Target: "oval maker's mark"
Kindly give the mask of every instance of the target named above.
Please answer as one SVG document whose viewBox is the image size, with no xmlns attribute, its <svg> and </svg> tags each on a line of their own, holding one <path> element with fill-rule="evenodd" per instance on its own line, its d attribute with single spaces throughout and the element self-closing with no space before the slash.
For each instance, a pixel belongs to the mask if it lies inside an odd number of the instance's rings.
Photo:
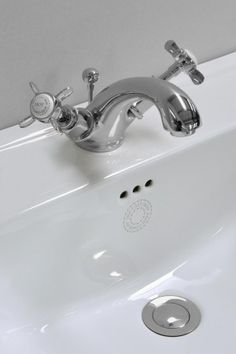
<svg viewBox="0 0 236 354">
<path fill-rule="evenodd" d="M 143 199 L 140 199 L 135 202 L 129 206 L 125 213 L 124 217 L 123 222 L 124 229 L 128 232 L 135 232 L 139 231 L 145 227 L 149 221 L 151 217 L 152 213 L 152 207 L 151 203 L 147 200 Z"/>
</svg>

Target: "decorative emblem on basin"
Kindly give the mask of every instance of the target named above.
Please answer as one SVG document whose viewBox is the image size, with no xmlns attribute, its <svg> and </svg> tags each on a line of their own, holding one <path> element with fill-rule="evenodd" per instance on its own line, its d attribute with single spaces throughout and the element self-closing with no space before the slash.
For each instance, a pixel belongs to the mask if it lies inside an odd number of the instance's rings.
<svg viewBox="0 0 236 354">
<path fill-rule="evenodd" d="M 152 213 L 152 207 L 151 203 L 147 200 L 143 199 L 140 199 L 135 202 L 129 206 L 124 216 L 123 223 L 124 229 L 128 232 L 135 232 L 139 231 L 145 227 L 149 221 L 151 217 Z"/>
</svg>

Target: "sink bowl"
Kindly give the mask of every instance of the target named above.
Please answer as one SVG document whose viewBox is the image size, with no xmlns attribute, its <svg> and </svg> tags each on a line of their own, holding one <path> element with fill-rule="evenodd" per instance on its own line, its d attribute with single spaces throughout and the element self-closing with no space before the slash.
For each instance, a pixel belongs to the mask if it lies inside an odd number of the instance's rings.
<svg viewBox="0 0 236 354">
<path fill-rule="evenodd" d="M 229 89 L 236 78 L 235 53 L 201 65 L 201 69 L 207 78 L 205 86 L 193 88 L 186 79 L 179 78 L 175 80 L 193 98 L 202 116 L 203 126 L 194 136 L 187 138 L 174 138 L 164 131 L 154 108 L 149 110 L 143 120 L 130 129 L 125 142 L 121 148 L 111 153 L 97 154 L 81 150 L 65 137 L 57 134 L 50 128 L 42 129 L 41 125 L 35 124 L 26 131 L 13 127 L 0 132 L 0 196 L 0 351 L 5 354 L 106 354 L 183 353 L 232 354 L 234 350 L 234 324 L 236 288 L 235 282 L 236 256 L 236 169 L 235 159 L 236 143 L 235 102 L 233 94 Z M 189 335 L 173 338 L 163 337 L 148 330 L 142 322 L 142 308 L 155 296 L 173 295 L 187 297 L 197 305 L 203 317 L 199 327 Z"/>
</svg>

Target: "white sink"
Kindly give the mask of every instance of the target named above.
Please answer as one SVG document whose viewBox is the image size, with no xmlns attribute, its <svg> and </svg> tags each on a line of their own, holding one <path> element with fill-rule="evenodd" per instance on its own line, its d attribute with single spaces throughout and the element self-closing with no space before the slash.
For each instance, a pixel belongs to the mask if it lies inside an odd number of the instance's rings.
<svg viewBox="0 0 236 354">
<path fill-rule="evenodd" d="M 36 124 L 27 130 L 21 130 L 15 127 L 0 131 L 0 226 L 0 352 L 4 354 L 184 354 L 231 354 L 235 353 L 234 328 L 236 285 L 235 277 L 236 263 L 236 126 L 235 112 L 236 104 L 233 89 L 236 78 L 235 53 L 199 66 L 207 81 L 200 87 L 195 87 L 185 78 L 175 80 L 194 100 L 202 116 L 203 126 L 194 136 L 187 138 L 174 138 L 164 131 L 153 107 L 144 119 L 130 128 L 123 146 L 113 153 L 99 154 L 82 151 L 66 138 Z M 174 295 L 186 297 L 195 303 L 201 311 L 202 319 L 198 328 L 189 335 L 175 338 L 162 337 L 148 330 L 142 322 L 141 311 L 148 301 L 159 295 Z M 128 191 L 127 198 L 120 198 L 121 193 Z M 135 186 L 140 186 L 140 191 L 133 193 Z M 145 187 L 147 180 L 151 185 Z"/>
</svg>

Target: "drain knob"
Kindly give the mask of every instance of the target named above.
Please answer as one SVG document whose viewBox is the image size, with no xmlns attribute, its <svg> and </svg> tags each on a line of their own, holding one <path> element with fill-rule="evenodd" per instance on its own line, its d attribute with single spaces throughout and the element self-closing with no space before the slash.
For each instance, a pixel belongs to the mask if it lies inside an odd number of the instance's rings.
<svg viewBox="0 0 236 354">
<path fill-rule="evenodd" d="M 186 325 L 190 318 L 189 312 L 183 307 L 179 305 L 175 304 L 173 304 L 169 302 L 155 309 L 153 313 L 153 318 L 156 323 L 160 326 L 164 328 L 171 329 L 182 328 Z"/>
<path fill-rule="evenodd" d="M 197 328 L 199 324 L 201 319 L 201 315 L 199 310 L 195 304 L 188 299 L 176 296 L 161 296 L 163 297 L 158 297 L 150 301 L 144 308 L 142 314 L 142 318 L 145 325 L 152 331 L 160 335 L 173 337 L 182 336 L 190 333 Z"/>
</svg>

